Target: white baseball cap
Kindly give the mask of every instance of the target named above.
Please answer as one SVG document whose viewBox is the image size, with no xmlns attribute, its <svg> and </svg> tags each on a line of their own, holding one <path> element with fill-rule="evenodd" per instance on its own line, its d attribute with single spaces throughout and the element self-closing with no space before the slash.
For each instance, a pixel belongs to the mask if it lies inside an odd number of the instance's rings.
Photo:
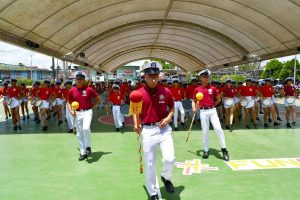
<svg viewBox="0 0 300 200">
<path fill-rule="evenodd" d="M 146 74 L 159 74 L 162 69 L 162 67 L 161 63 L 157 62 L 152 62 L 148 63 L 146 65 L 142 66 L 141 71 L 142 71 Z"/>
<path fill-rule="evenodd" d="M 201 71 L 197 74 L 200 76 L 206 75 L 210 76 L 211 75 L 211 71 L 207 69 Z"/>
</svg>

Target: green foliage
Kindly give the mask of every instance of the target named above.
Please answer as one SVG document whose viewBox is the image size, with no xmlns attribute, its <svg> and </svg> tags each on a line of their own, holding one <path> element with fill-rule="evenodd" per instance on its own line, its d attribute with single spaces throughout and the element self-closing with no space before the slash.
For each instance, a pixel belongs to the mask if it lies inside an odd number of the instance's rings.
<svg viewBox="0 0 300 200">
<path fill-rule="evenodd" d="M 18 80 L 18 84 L 24 83 L 28 86 L 32 85 L 34 81 L 31 79 L 23 78 L 19 78 Z"/>
<path fill-rule="evenodd" d="M 246 78 L 246 77 L 238 75 L 233 75 L 235 74 L 231 75 L 224 75 L 219 78 L 219 81 L 224 82 L 225 82 L 226 79 L 232 79 L 236 81 L 237 82 L 241 81 L 244 82 Z"/>
<path fill-rule="evenodd" d="M 281 70 L 283 69 L 283 63 L 276 59 L 272 59 L 274 60 L 270 60 L 265 67 L 265 68 L 261 75 L 261 78 L 271 78 L 275 79 L 280 77 Z"/>
<path fill-rule="evenodd" d="M 165 69 L 175 69 L 175 67 L 176 65 L 172 63 L 169 63 L 165 61 L 157 59 L 158 60 L 154 60 L 152 61 L 156 61 L 160 63 L 161 63 L 161 64 L 164 70 Z M 147 62 L 146 60 L 145 63 Z"/>
<path fill-rule="evenodd" d="M 288 77 L 293 77 L 294 75 L 294 67 L 295 59 L 293 59 L 288 61 L 283 64 L 283 67 L 280 72 L 279 77 L 280 79 L 284 79 Z M 296 62 L 296 69 L 299 70 L 300 70 L 300 65 L 298 59 Z M 300 79 L 300 74 L 298 73 L 296 73 L 296 79 Z"/>
<path fill-rule="evenodd" d="M 243 72 L 248 71 L 252 71 L 254 68 L 255 67 L 251 64 L 242 64 L 244 65 L 239 65 L 238 67 L 239 71 L 245 71 Z"/>
</svg>

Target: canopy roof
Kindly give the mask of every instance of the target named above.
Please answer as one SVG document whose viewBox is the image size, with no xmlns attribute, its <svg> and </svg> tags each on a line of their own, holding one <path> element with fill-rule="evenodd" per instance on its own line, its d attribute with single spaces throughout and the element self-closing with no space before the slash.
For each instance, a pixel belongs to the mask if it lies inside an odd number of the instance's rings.
<svg viewBox="0 0 300 200">
<path fill-rule="evenodd" d="M 20 46 L 30 48 L 48 55 L 66 59 L 95 69 L 99 71 L 111 71 L 122 65 L 136 60 L 154 58 L 162 59 L 176 64 L 187 71 L 196 71 L 205 67 L 214 68 L 234 65 L 247 62 L 246 56 L 250 54 L 256 55 L 263 59 L 295 54 L 300 51 L 300 0 L 163 0 L 30 0 L 0 0 L 0 39 Z"/>
</svg>

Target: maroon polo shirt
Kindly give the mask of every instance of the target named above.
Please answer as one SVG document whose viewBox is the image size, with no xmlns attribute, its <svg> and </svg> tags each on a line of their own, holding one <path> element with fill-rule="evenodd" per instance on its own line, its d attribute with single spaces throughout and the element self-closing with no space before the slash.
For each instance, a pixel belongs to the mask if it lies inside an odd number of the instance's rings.
<svg viewBox="0 0 300 200">
<path fill-rule="evenodd" d="M 198 104 L 200 108 L 212 107 L 215 106 L 214 97 L 219 95 L 218 91 L 217 90 L 214 86 L 209 85 L 205 87 L 201 86 L 200 86 L 196 88 L 195 88 L 193 96 L 195 100 L 196 98 L 196 94 L 199 92 L 203 93 L 203 98 L 200 102 L 199 100 L 199 104 Z"/>
<path fill-rule="evenodd" d="M 295 87 L 291 85 L 285 85 L 283 89 L 284 90 L 285 96 L 294 96 L 296 92 Z"/>
<path fill-rule="evenodd" d="M 73 87 L 73 88 L 69 90 L 68 96 L 69 100 L 69 103 L 72 104 L 72 102 L 77 101 L 79 104 L 79 110 L 82 109 L 90 109 L 92 106 L 92 98 L 94 98 L 98 96 L 94 89 L 90 87 L 84 87 L 79 89 L 78 87 Z"/>
<path fill-rule="evenodd" d="M 155 123 L 160 121 L 168 116 L 168 113 L 167 108 L 171 108 L 170 109 L 174 107 L 174 101 L 171 93 L 169 89 L 164 87 L 160 85 L 159 85 L 153 90 L 151 90 L 147 87 L 143 87 L 139 89 L 143 97 L 143 101 L 141 117 L 143 124 Z"/>
</svg>

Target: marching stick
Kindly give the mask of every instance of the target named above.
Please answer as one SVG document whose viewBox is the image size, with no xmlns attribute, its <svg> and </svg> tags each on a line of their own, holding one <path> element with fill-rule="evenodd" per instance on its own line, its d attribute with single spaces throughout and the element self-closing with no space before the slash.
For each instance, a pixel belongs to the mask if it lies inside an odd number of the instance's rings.
<svg viewBox="0 0 300 200">
<path fill-rule="evenodd" d="M 142 153 L 142 148 L 140 134 L 141 136 L 140 130 L 141 132 L 140 127 L 140 123 L 139 112 L 137 111 L 135 115 L 137 127 L 137 131 L 138 137 L 137 136 L 138 144 L 139 160 L 140 174 L 144 173 L 143 172 L 143 164 L 142 155 L 141 151 Z"/>
<path fill-rule="evenodd" d="M 191 130 L 193 124 L 197 111 L 193 114 L 193 115 L 191 123 L 189 129 L 188 134 L 186 140 L 186 142 L 188 142 Z"/>
</svg>

